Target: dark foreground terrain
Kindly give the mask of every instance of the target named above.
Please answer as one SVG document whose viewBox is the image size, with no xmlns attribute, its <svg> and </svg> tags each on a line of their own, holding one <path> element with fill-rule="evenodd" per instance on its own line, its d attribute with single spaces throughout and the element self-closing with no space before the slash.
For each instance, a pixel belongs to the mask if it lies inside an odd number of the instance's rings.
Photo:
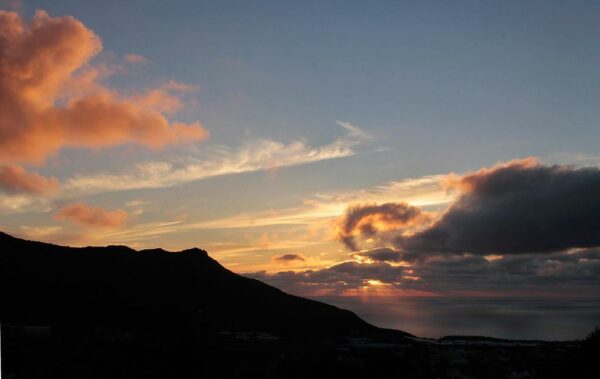
<svg viewBox="0 0 600 379">
<path fill-rule="evenodd" d="M 346 377 L 383 378 L 598 378 L 598 343 L 592 347 L 590 342 L 527 342 L 461 338 L 434 340 L 347 337 L 327 338 L 280 338 L 266 333 L 254 332 L 204 332 L 193 335 L 185 331 L 143 330 L 121 330 L 101 328 L 61 328 L 4 326 L 2 330 L 2 378 L 283 378 L 342 378 Z"/>
<path fill-rule="evenodd" d="M 437 340 L 420 339 L 403 332 L 377 328 L 365 322 L 352 313 L 326 304 L 289 295 L 258 281 L 239 276 L 225 269 L 201 250 L 194 249 L 174 254 L 160 250 L 137 251 L 121 246 L 76 249 L 17 239 L 0 232 L 0 262 L 2 378 L 193 378 L 212 377 L 245 378 L 365 377 L 440 378 L 600 378 L 598 367 L 600 332 L 594 332 L 585 341 L 553 342 L 499 340 L 482 337 L 447 337 Z"/>
</svg>

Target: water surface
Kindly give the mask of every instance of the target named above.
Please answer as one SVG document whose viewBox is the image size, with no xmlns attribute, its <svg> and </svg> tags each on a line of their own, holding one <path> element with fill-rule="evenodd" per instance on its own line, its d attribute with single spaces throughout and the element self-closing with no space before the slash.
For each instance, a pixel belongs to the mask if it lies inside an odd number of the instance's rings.
<svg viewBox="0 0 600 379">
<path fill-rule="evenodd" d="M 318 300 L 351 310 L 367 321 L 377 326 L 403 330 L 415 335 L 425 337 L 439 337 L 447 335 L 481 335 L 500 338 L 516 339 L 566 340 L 583 338 L 596 326 L 600 326 L 600 298 L 589 299 L 559 298 L 537 298 L 429 297 L 320 297 Z"/>
</svg>

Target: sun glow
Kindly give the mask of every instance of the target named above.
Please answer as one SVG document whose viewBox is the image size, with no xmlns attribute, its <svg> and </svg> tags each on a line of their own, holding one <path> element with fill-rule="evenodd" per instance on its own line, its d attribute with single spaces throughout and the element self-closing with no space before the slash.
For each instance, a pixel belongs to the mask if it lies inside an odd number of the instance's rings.
<svg viewBox="0 0 600 379">
<path fill-rule="evenodd" d="M 385 283 L 379 280 L 373 279 L 369 279 L 365 282 L 370 286 L 381 286 L 388 285 L 388 283 Z"/>
</svg>

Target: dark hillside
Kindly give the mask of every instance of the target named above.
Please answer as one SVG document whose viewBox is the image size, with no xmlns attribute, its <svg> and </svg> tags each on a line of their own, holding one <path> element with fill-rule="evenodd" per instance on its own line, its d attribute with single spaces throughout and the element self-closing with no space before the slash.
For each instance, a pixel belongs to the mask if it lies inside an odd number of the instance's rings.
<svg viewBox="0 0 600 379">
<path fill-rule="evenodd" d="M 2 233 L 0 237 L 0 280 L 3 304 L 0 319 L 4 324 L 29 325 L 81 325 L 165 328 L 189 328 L 202 331 L 263 331 L 278 335 L 349 335 L 378 332 L 379 329 L 363 321 L 351 312 L 322 303 L 290 295 L 259 281 L 234 274 L 209 257 L 205 250 L 193 249 L 173 253 L 158 249 L 138 251 L 122 246 L 72 248 L 18 239 Z"/>
</svg>

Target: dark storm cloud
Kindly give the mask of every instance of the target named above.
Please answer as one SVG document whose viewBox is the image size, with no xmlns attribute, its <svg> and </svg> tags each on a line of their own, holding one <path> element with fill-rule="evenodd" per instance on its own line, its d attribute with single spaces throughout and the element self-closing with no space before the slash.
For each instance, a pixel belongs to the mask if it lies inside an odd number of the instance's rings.
<svg viewBox="0 0 600 379">
<path fill-rule="evenodd" d="M 461 195 L 434 224 L 410 237 L 397 236 L 395 244 L 405 251 L 422 253 L 427 255 L 443 253 L 504 254 L 547 253 L 569 249 L 600 246 L 600 170 L 596 168 L 584 168 L 576 169 L 569 166 L 543 165 L 532 159 L 524 159 L 488 168 L 460 177 L 449 177 L 447 183 L 450 188 L 461 190 Z"/>
</svg>

